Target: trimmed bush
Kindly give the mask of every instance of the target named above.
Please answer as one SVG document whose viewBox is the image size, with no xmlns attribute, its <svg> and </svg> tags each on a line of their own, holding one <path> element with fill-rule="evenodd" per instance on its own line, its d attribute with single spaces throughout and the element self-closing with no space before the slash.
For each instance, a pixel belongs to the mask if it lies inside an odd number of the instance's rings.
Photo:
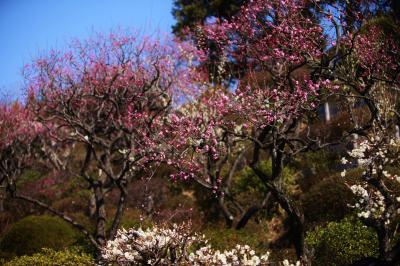
<svg viewBox="0 0 400 266">
<path fill-rule="evenodd" d="M 315 259 L 312 265 L 331 266 L 351 265 L 354 262 L 366 257 L 378 257 L 378 239 L 376 234 L 372 229 L 365 227 L 359 220 L 344 219 L 341 221 L 328 223 L 327 227 L 319 228 L 307 234 L 306 243 L 314 249 L 315 253 L 314 252 Z"/>
<path fill-rule="evenodd" d="M 29 216 L 21 220 L 14 224 L 1 240 L 0 245 L 0 250 L 3 254 L 8 254 L 8 257 L 27 255 L 30 255 L 38 252 L 43 248 L 50 248 L 56 250 L 61 250 L 74 244 L 79 236 L 77 232 L 68 224 L 59 218 L 45 215 L 41 216 Z"/>
<path fill-rule="evenodd" d="M 331 221 L 337 221 L 342 219 L 353 211 L 348 206 L 348 204 L 352 204 L 354 200 L 354 196 L 350 189 L 345 185 L 342 178 L 333 177 L 331 178 L 325 179 L 310 188 L 308 192 L 303 194 L 301 198 L 301 204 L 303 207 L 305 218 L 308 226 L 315 226 L 313 225 Z"/>
<path fill-rule="evenodd" d="M 39 253 L 34 254 L 31 256 L 24 256 L 16 258 L 10 261 L 5 263 L 4 266 L 30 266 L 34 265 L 41 266 L 78 266 L 95 265 L 93 258 L 86 254 L 67 250 L 65 251 L 56 251 L 49 249 L 44 249 Z"/>
</svg>

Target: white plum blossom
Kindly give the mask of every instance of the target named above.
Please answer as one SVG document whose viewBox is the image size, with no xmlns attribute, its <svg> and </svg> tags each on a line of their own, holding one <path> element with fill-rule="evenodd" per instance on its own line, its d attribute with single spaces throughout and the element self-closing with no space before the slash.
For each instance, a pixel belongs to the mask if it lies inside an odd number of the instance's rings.
<svg viewBox="0 0 400 266">
<path fill-rule="evenodd" d="M 300 266 L 300 264 L 301 266 L 300 261 L 298 261 L 294 264 L 295 263 L 291 263 L 286 259 L 282 262 L 283 266 Z"/>
<path fill-rule="evenodd" d="M 205 265 L 226 266 L 224 265 L 237 266 L 244 265 L 249 266 L 268 265 L 269 252 L 261 256 L 257 256 L 254 250 L 253 250 L 247 245 L 237 245 L 234 249 L 222 251 L 212 249 L 210 245 L 202 247 L 195 252 L 189 255 L 189 265 Z"/>
<path fill-rule="evenodd" d="M 359 168 L 363 170 L 362 178 L 364 179 L 362 184 L 356 184 L 349 187 L 358 200 L 354 206 L 349 206 L 357 209 L 357 216 L 363 219 L 371 219 L 376 221 L 380 221 L 386 225 L 390 224 L 396 214 L 398 214 L 400 197 L 392 194 L 393 192 L 386 188 L 385 182 L 392 180 L 400 181 L 395 174 L 390 173 L 390 167 L 400 163 L 399 157 L 400 151 L 400 142 L 383 137 L 375 136 L 360 142 L 353 150 L 349 152 L 350 159 L 356 161 Z M 341 162 L 345 164 L 349 163 L 349 160 L 342 158 Z M 345 176 L 346 170 L 340 175 Z"/>
<path fill-rule="evenodd" d="M 221 251 L 213 248 L 208 244 L 204 236 L 200 236 L 196 234 L 190 234 L 188 225 L 184 224 L 182 225 L 173 225 L 172 228 L 166 228 L 155 226 L 146 230 L 140 229 L 119 230 L 114 240 L 108 241 L 102 252 L 102 265 L 151 265 L 216 266 L 262 266 L 271 265 L 269 258 L 270 253 L 268 252 L 260 256 L 248 245 L 236 245 L 234 249 Z M 285 266 L 300 266 L 300 261 L 293 264 L 286 260 L 280 263 Z"/>
<path fill-rule="evenodd" d="M 159 261 L 159 265 L 168 265 L 175 260 L 177 261 L 185 255 L 186 247 L 191 245 L 195 241 L 197 241 L 196 237 L 189 235 L 186 225 L 175 225 L 171 228 L 161 228 L 156 226 L 143 230 L 142 228 L 125 230 L 126 229 L 119 230 L 114 240 L 108 241 L 106 246 L 102 249 L 102 259 L 106 264 L 129 265 L 151 265 L 157 261 Z"/>
</svg>

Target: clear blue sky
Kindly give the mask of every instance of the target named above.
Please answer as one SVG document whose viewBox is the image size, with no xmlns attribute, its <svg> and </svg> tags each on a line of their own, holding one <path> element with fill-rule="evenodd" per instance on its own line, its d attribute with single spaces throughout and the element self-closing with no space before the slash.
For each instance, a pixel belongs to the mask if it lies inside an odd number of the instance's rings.
<svg viewBox="0 0 400 266">
<path fill-rule="evenodd" d="M 154 33 L 157 28 L 162 32 L 170 32 L 174 21 L 171 14 L 172 0 L 0 0 L 0 98 L 6 94 L 12 98 L 21 96 L 21 68 L 41 51 L 62 47 L 68 41 L 72 38 L 84 38 L 94 31 L 109 31 L 118 27 L 124 28 L 132 27 L 146 33 Z"/>
</svg>

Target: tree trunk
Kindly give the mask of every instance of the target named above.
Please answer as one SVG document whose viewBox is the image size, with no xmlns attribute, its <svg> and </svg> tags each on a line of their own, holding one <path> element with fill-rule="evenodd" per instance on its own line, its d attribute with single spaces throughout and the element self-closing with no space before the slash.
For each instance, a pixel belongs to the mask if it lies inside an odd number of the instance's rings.
<svg viewBox="0 0 400 266">
<path fill-rule="evenodd" d="M 382 259 L 386 259 L 387 255 L 389 251 L 389 235 L 388 231 L 383 224 L 379 230 L 377 230 L 377 231 L 379 246 L 379 258 Z"/>
<path fill-rule="evenodd" d="M 264 208 L 267 204 L 272 193 L 268 192 L 265 198 L 261 204 L 250 207 L 242 216 L 242 217 L 237 224 L 235 228 L 237 230 L 243 229 L 251 218 L 259 211 Z"/>
<path fill-rule="evenodd" d="M 387 253 L 387 257 L 385 259 L 388 263 L 393 265 L 400 264 L 400 241 Z"/>
<path fill-rule="evenodd" d="M 96 199 L 94 193 L 94 192 L 93 190 L 90 196 L 89 203 L 89 217 L 93 219 L 95 218 L 96 212 Z"/>
<path fill-rule="evenodd" d="M 126 204 L 126 194 L 127 196 L 126 187 L 126 183 L 124 186 L 123 184 L 119 186 L 120 190 L 120 196 L 118 204 L 118 207 L 114 216 L 113 223 L 110 231 L 109 238 L 109 239 L 113 239 L 115 236 L 117 232 L 119 226 L 121 222 L 122 217 L 125 210 Z"/>
<path fill-rule="evenodd" d="M 224 197 L 222 194 L 218 199 L 218 203 L 221 210 L 225 219 L 226 225 L 229 228 L 231 228 L 233 224 L 234 217 L 233 216 L 225 205 L 224 198 Z"/>
<path fill-rule="evenodd" d="M 289 218 L 291 229 L 292 234 L 293 232 L 293 242 L 296 251 L 296 255 L 303 260 L 307 260 L 305 246 L 304 241 L 305 235 L 304 220 L 304 216 L 296 206 L 292 203 L 290 199 L 281 192 L 275 185 L 269 184 L 270 189 L 272 194 L 275 198 L 279 204 L 286 212 Z"/>
<path fill-rule="evenodd" d="M 99 182 L 98 182 L 94 184 L 94 192 L 96 208 L 96 216 L 95 214 L 96 220 L 96 241 L 101 245 L 99 246 L 104 246 L 106 242 L 106 212 L 104 200 L 104 195 L 101 183 Z"/>
<path fill-rule="evenodd" d="M 264 174 L 256 168 L 253 169 L 258 177 L 262 180 L 264 184 L 269 190 L 280 206 L 284 209 L 287 214 L 289 218 L 290 223 L 291 231 L 293 235 L 293 243 L 296 251 L 296 255 L 304 262 L 302 263 L 308 263 L 308 251 L 305 246 L 304 240 L 305 236 L 304 220 L 304 216 L 302 213 L 295 205 L 277 186 L 270 182 L 266 179 Z"/>
</svg>

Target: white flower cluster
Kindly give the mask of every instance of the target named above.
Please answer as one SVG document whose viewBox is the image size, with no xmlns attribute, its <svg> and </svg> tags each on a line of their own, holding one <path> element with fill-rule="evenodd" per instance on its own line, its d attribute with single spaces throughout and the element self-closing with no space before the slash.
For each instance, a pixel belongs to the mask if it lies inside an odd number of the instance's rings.
<svg viewBox="0 0 400 266">
<path fill-rule="evenodd" d="M 221 251 L 212 249 L 211 246 L 202 247 L 195 252 L 189 255 L 189 259 L 190 265 L 201 265 L 236 266 L 245 265 L 252 266 L 263 265 L 267 265 L 268 261 L 269 253 L 261 256 L 257 256 L 254 250 L 253 250 L 247 245 L 238 245 L 233 249 L 228 251 L 226 250 L 222 252 Z"/>
<path fill-rule="evenodd" d="M 114 240 L 108 241 L 106 246 L 102 249 L 102 259 L 106 264 L 115 265 L 151 265 L 158 263 L 157 265 L 169 265 L 173 262 L 181 260 L 186 254 L 186 248 L 197 240 L 196 236 L 189 236 L 186 225 L 175 225 L 170 229 L 157 227 L 149 228 L 145 230 L 140 229 L 119 230 Z"/>
<path fill-rule="evenodd" d="M 364 168 L 370 172 L 369 174 L 372 175 L 382 174 L 385 178 L 393 178 L 400 182 L 400 177 L 396 175 L 388 173 L 388 171 L 384 170 L 385 165 L 390 165 L 394 163 L 399 160 L 397 154 L 391 154 L 392 150 L 398 150 L 400 146 L 400 142 L 393 140 L 385 141 L 385 139 L 378 137 L 367 139 L 359 143 L 354 149 L 349 152 L 349 155 L 351 158 L 356 160 L 358 167 Z M 346 165 L 349 162 L 346 157 L 341 159 L 342 164 Z M 344 177 L 346 173 L 345 169 L 342 173 L 342 177 Z"/>
<path fill-rule="evenodd" d="M 384 196 L 380 192 L 375 190 L 369 193 L 365 186 L 359 185 L 354 185 L 350 187 L 353 193 L 358 197 L 358 201 L 353 207 L 359 210 L 358 215 L 361 218 L 380 218 L 385 211 L 386 207 Z"/>
<path fill-rule="evenodd" d="M 284 265 L 282 266 L 300 266 L 301 265 L 300 261 L 298 261 L 294 264 L 295 263 L 291 263 L 286 259 L 285 259 L 282 264 Z"/>
<path fill-rule="evenodd" d="M 353 150 L 349 152 L 349 156 L 357 160 L 357 164 L 361 167 L 366 166 L 370 164 L 372 159 L 367 155 L 367 152 L 371 147 L 368 141 L 366 140 L 358 144 Z M 342 163 L 343 161 L 345 159 L 342 159 Z"/>
<path fill-rule="evenodd" d="M 397 206 L 400 201 L 400 197 L 395 197 L 390 190 L 384 189 L 385 185 L 377 186 L 379 182 L 384 183 L 389 180 L 396 180 L 400 182 L 400 178 L 396 175 L 388 172 L 391 166 L 399 165 L 400 143 L 386 137 L 382 135 L 381 137 L 375 136 L 361 142 L 348 154 L 352 159 L 356 160 L 358 167 L 364 170 L 363 174 L 364 184 L 352 185 L 350 188 L 357 199 L 357 203 L 353 206 L 349 206 L 357 209 L 359 218 L 379 220 L 385 224 L 389 224 L 394 215 L 399 214 L 399 206 Z M 348 158 L 342 158 L 342 164 L 349 164 Z M 345 169 L 342 173 L 343 178 L 346 173 Z"/>
<path fill-rule="evenodd" d="M 108 241 L 106 246 L 102 250 L 102 265 L 162 265 L 227 266 L 262 266 L 271 264 L 268 260 L 269 256 L 269 252 L 259 257 L 255 251 L 247 245 L 236 245 L 234 249 L 222 251 L 214 249 L 209 245 L 207 245 L 207 240 L 195 234 L 189 234 L 189 227 L 184 224 L 182 225 L 174 225 L 171 229 L 154 226 L 153 228 L 145 230 L 139 229 L 119 230 L 114 240 Z M 292 265 L 288 260 L 284 260 L 280 265 L 287 266 L 301 266 L 299 261 Z"/>
</svg>

